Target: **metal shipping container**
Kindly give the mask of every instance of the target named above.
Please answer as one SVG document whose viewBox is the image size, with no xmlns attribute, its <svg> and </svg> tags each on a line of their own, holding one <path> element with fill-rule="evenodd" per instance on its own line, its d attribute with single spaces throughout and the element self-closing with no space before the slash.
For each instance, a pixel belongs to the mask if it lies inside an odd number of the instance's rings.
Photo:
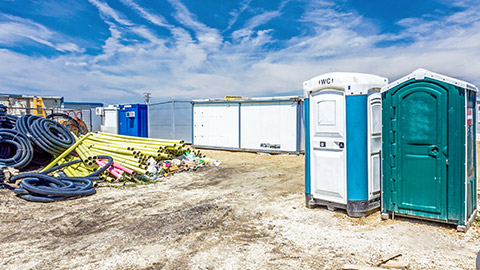
<svg viewBox="0 0 480 270">
<path fill-rule="evenodd" d="M 192 143 L 192 118 L 193 108 L 191 100 L 172 100 L 156 103 L 148 104 L 148 129 L 149 137 L 154 138 L 177 140 L 183 140 L 187 143 Z"/>
<path fill-rule="evenodd" d="M 148 112 L 146 104 L 131 104 L 127 105 L 119 105 L 118 116 L 119 123 L 118 134 L 131 136 L 144 137 L 148 137 Z"/>
<path fill-rule="evenodd" d="M 309 208 L 319 205 L 326 206 L 330 209 L 338 208 L 347 210 L 347 214 L 354 217 L 365 216 L 380 207 L 381 157 L 381 107 L 380 88 L 388 83 L 388 79 L 374 75 L 358 73 L 335 72 L 321 75 L 304 82 L 306 141 L 305 158 L 305 186 L 306 204 Z"/>
<path fill-rule="evenodd" d="M 479 90 L 469 83 L 422 69 L 417 69 L 410 74 L 382 88 L 383 124 L 383 166 L 382 215 L 384 219 L 398 215 L 422 218 L 457 225 L 458 231 L 465 231 L 476 216 L 477 210 L 476 155 L 475 125 L 476 121 L 476 94 Z"/>
<path fill-rule="evenodd" d="M 192 144 L 195 146 L 220 148 L 235 149 L 240 148 L 240 104 L 231 101 L 221 100 L 193 100 L 193 139 Z"/>
<path fill-rule="evenodd" d="M 242 99 L 215 99 L 193 100 L 193 145 L 203 147 L 216 148 L 249 150 L 265 152 L 287 152 L 298 153 L 303 150 L 302 121 L 302 107 L 303 101 L 297 96 L 289 97 L 254 98 Z"/>
</svg>

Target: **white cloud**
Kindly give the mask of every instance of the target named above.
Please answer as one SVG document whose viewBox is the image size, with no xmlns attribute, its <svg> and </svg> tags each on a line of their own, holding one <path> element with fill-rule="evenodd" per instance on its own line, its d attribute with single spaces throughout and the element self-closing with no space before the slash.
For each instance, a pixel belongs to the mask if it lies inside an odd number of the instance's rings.
<svg viewBox="0 0 480 270">
<path fill-rule="evenodd" d="M 150 12 L 136 3 L 132 0 L 121 0 L 121 2 L 135 11 L 146 20 L 155 25 L 169 29 L 173 35 L 177 42 L 183 43 L 187 42 L 188 43 L 192 42 L 192 39 L 188 32 L 183 29 L 179 27 L 176 27 L 168 23 L 164 16 Z"/>
<path fill-rule="evenodd" d="M 281 16 L 281 12 L 277 10 L 278 11 L 272 11 L 264 12 L 260 14 L 253 17 L 247 21 L 244 29 L 248 29 L 251 30 L 255 28 L 268 22 L 274 18 Z"/>
<path fill-rule="evenodd" d="M 243 44 L 249 43 L 253 46 L 246 46 L 251 48 L 263 46 L 271 41 L 269 34 L 273 29 L 267 29 L 256 31 L 253 30 L 260 26 L 265 24 L 273 19 L 278 17 L 282 15 L 281 11 L 285 5 L 289 1 L 282 1 L 280 4 L 278 9 L 273 11 L 261 11 L 260 14 L 254 16 L 247 20 L 245 24 L 241 29 L 234 31 L 231 35 L 234 40 Z"/>
<path fill-rule="evenodd" d="M 227 28 L 223 31 L 228 31 L 236 22 L 239 16 L 249 7 L 250 3 L 253 0 L 242 0 L 238 9 L 233 10 L 228 14 L 232 17 L 229 20 Z"/>
<path fill-rule="evenodd" d="M 173 6 L 176 11 L 174 16 L 176 20 L 182 24 L 186 27 L 191 29 L 195 31 L 195 34 L 200 46 L 207 50 L 214 51 L 219 48 L 223 41 L 223 38 L 220 34 L 219 30 L 209 27 L 203 23 L 198 20 L 195 15 L 191 13 L 183 3 L 179 0 L 167 0 Z"/>
<path fill-rule="evenodd" d="M 171 24 L 163 17 L 141 7 L 132 0 L 122 0 L 124 4 L 147 20 L 145 25 L 126 17 L 103 2 L 92 1 L 109 27 L 110 36 L 106 39 L 100 55 L 73 54 L 54 57 L 30 57 L 4 49 L 0 50 L 0 62 L 10 64 L 0 66 L 0 88 L 2 92 L 42 90 L 44 94 L 65 96 L 67 101 L 142 102 L 142 92 L 151 92 L 154 101 L 173 97 L 178 98 L 221 97 L 227 95 L 257 96 L 289 93 L 297 90 L 299 95 L 303 81 L 325 72 L 338 71 L 366 72 L 386 76 L 393 80 L 421 67 L 479 84 L 478 73 L 480 69 L 480 12 L 466 10 L 446 16 L 437 15 L 431 23 L 432 18 L 412 18 L 398 21 L 404 29 L 399 33 L 382 33 L 367 19 L 352 11 L 343 11 L 333 4 L 325 1 L 309 2 L 300 21 L 308 30 L 282 43 L 274 39 L 270 29 L 258 30 L 259 26 L 281 14 L 280 9 L 263 16 L 254 16 L 239 29 L 232 40 L 224 39 L 220 36 L 219 31 L 204 24 L 179 1 L 170 0 L 175 10 L 174 16 L 182 25 L 195 33 L 193 37 L 184 28 Z M 0 26 L 0 43 L 29 35 L 52 46 L 72 51 L 82 50 L 67 42 L 59 43 L 51 40 L 52 33 L 40 27 L 22 29 L 17 26 L 32 25 L 17 20 L 15 29 L 24 31 L 24 36 L 18 37 Z M 173 36 L 159 38 L 152 29 L 152 25 L 169 29 Z M 377 43 L 391 40 L 410 41 L 379 48 Z M 361 30 L 365 26 L 372 30 L 368 32 Z M 265 44 L 280 44 L 276 48 Z M 132 36 L 140 38 L 136 42 Z"/>
<path fill-rule="evenodd" d="M 109 30 L 111 34 L 111 36 L 106 40 L 104 45 L 102 46 L 103 50 L 103 54 L 97 55 L 94 59 L 95 62 L 103 60 L 106 60 L 111 57 L 115 55 L 115 54 L 122 46 L 119 41 L 121 37 L 121 33 L 116 25 L 112 23 L 107 22 L 108 25 L 109 23 Z"/>
<path fill-rule="evenodd" d="M 183 3 L 179 0 L 168 0 L 169 3 L 173 6 L 176 11 L 175 15 L 175 19 L 177 20 L 184 25 L 194 30 L 196 30 L 202 32 L 216 32 L 218 31 L 214 29 L 207 26 L 201 22 L 197 20 L 196 16 L 191 13 Z"/>
<path fill-rule="evenodd" d="M 67 42 L 69 43 L 65 43 L 57 44 L 56 49 L 63 52 L 74 52 L 81 53 L 85 51 L 85 49 L 83 48 L 79 48 L 78 45 L 74 44 L 75 43 Z"/>
<path fill-rule="evenodd" d="M 107 3 L 95 0 L 89 0 L 99 11 L 104 21 L 109 27 L 111 35 L 105 42 L 103 46 L 103 53 L 95 57 L 93 61 L 94 62 L 109 60 L 110 58 L 115 56 L 119 53 L 128 53 L 134 51 L 131 46 L 122 44 L 125 43 L 132 43 L 122 36 L 122 32 L 129 33 L 133 33 L 142 38 L 146 39 L 151 45 L 148 46 L 162 46 L 165 41 L 159 38 L 149 29 L 147 27 L 135 24 L 126 18 L 119 12 L 110 7 Z M 132 1 L 126 1 L 126 4 L 141 11 L 142 15 L 147 12 L 143 10 Z M 110 18 L 115 21 L 111 23 Z M 116 21 L 119 25 L 115 24 Z"/>
<path fill-rule="evenodd" d="M 147 11 L 147 10 L 140 6 L 132 0 L 121 0 L 122 3 L 136 11 L 144 18 L 151 22 L 152 23 L 158 26 L 169 28 L 171 27 L 163 16 L 157 14 L 153 14 Z"/>
<path fill-rule="evenodd" d="M 95 0 L 89 0 L 89 2 L 95 6 L 100 12 L 102 16 L 113 18 L 115 21 L 121 24 L 126 26 L 130 26 L 134 24 L 133 23 L 127 19 L 125 18 L 118 12 L 112 8 L 106 3 L 101 1 Z"/>
<path fill-rule="evenodd" d="M 30 20 L 19 17 L 6 14 L 0 13 L 0 44 L 9 46 L 13 46 L 28 40 L 50 47 L 61 52 L 78 52 L 80 53 L 85 51 L 85 49 L 79 47 L 75 44 L 71 42 L 64 43 L 62 41 L 64 37 L 60 34 L 55 32 L 40 24 L 34 22 Z"/>
<path fill-rule="evenodd" d="M 78 67 L 85 66 L 89 65 L 85 62 L 70 62 L 69 61 L 65 62 L 65 65 L 67 66 L 71 66 Z"/>
</svg>

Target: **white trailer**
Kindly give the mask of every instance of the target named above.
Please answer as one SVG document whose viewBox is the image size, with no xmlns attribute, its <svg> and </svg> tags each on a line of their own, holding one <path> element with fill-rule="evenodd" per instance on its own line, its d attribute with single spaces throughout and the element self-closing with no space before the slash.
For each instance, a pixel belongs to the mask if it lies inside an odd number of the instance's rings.
<svg viewBox="0 0 480 270">
<path fill-rule="evenodd" d="M 193 145 L 199 147 L 226 149 L 249 150 L 263 152 L 282 152 L 299 153 L 304 150 L 303 141 L 303 100 L 298 96 L 289 96 L 285 97 L 252 98 L 244 99 L 211 99 L 193 100 Z"/>
</svg>

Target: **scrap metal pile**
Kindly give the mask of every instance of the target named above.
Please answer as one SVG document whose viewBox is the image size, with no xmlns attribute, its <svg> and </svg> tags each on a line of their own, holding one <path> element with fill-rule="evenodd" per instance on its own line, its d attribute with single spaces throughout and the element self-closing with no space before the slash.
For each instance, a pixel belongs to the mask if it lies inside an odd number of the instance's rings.
<svg viewBox="0 0 480 270">
<path fill-rule="evenodd" d="M 44 167 L 40 172 L 26 172 L 9 177 L 9 182 L 15 182 L 19 187 L 13 187 L 0 181 L 0 187 L 4 186 L 11 189 L 20 197 L 29 201 L 50 202 L 95 194 L 94 181 L 123 182 L 130 181 L 138 183 L 149 183 L 182 171 L 191 171 L 208 164 L 218 166 L 219 162 L 204 157 L 201 153 L 190 148 L 182 141 L 144 138 L 104 133 L 88 133 L 78 137 L 58 122 L 37 116 L 29 115 L 17 117 L 6 114 L 6 108 L 0 105 L 0 171 L 3 179 L 3 170 L 7 167 L 14 168 L 25 172 Z"/>
</svg>

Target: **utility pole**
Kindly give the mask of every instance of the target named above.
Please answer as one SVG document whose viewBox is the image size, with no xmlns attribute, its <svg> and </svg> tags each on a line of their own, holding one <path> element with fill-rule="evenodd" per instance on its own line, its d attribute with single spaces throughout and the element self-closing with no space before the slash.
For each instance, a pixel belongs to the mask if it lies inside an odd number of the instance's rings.
<svg viewBox="0 0 480 270">
<path fill-rule="evenodd" d="M 152 93 L 146 92 L 143 93 L 144 97 L 145 104 L 148 104 L 150 100 L 151 94 Z"/>
</svg>

